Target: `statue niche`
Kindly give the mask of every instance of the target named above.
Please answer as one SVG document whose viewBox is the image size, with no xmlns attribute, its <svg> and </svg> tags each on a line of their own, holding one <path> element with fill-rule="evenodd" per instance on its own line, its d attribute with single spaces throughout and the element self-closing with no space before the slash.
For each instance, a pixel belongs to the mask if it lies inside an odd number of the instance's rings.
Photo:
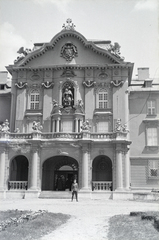
<svg viewBox="0 0 159 240">
<path fill-rule="evenodd" d="M 74 89 L 72 85 L 72 84 L 67 83 L 67 85 L 66 83 L 63 87 L 63 89 L 62 104 L 64 108 L 69 107 L 71 107 L 72 108 L 74 104 Z"/>
</svg>

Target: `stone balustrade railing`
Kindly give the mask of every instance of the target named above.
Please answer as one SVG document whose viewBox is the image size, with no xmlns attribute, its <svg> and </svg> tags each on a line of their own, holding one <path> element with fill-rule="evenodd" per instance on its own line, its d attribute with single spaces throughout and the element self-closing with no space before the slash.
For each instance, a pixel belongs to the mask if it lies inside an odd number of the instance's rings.
<svg viewBox="0 0 159 240">
<path fill-rule="evenodd" d="M 60 138 L 75 139 L 81 139 L 82 137 L 81 133 L 66 133 L 60 132 L 58 133 L 42 133 L 41 135 L 41 139 L 49 139 Z"/>
<path fill-rule="evenodd" d="M 36 132 L 37 131 L 30 133 L 8 133 L 0 132 L 0 140 L 2 139 L 13 140 L 24 139 L 26 140 L 37 139 L 41 140 L 46 139 L 58 139 L 56 138 L 62 139 L 60 138 L 69 139 L 84 139 L 82 138 L 101 140 L 126 139 L 127 135 L 127 133 L 119 132 L 121 133 L 116 133 L 112 132 L 108 133 L 92 133 L 88 131 L 84 131 L 79 133 L 71 132 L 73 133 L 66 133 L 62 132 L 52 133 L 48 133 Z"/>
<path fill-rule="evenodd" d="M 113 138 L 113 134 L 111 133 L 91 133 L 90 137 L 92 138 L 90 139 L 112 139 Z"/>
<path fill-rule="evenodd" d="M 27 190 L 28 186 L 28 182 L 26 181 L 9 181 L 8 184 L 8 189 L 11 190 Z"/>
<path fill-rule="evenodd" d="M 92 183 L 92 187 L 93 191 L 112 191 L 112 181 L 93 181 Z"/>
</svg>

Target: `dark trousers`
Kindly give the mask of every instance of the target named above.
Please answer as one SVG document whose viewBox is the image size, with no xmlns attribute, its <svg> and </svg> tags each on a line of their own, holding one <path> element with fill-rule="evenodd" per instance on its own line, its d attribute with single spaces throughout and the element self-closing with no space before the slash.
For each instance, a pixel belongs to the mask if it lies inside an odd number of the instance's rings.
<svg viewBox="0 0 159 240">
<path fill-rule="evenodd" d="M 76 200 L 77 202 L 78 200 L 78 195 L 77 191 L 73 191 L 72 194 L 72 202 L 75 194 Z"/>
</svg>

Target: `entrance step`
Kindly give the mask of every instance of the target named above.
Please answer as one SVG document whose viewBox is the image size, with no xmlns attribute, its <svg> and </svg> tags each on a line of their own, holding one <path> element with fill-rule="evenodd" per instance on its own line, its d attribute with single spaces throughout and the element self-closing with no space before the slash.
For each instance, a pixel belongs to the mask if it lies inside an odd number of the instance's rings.
<svg viewBox="0 0 159 240">
<path fill-rule="evenodd" d="M 42 191 L 39 196 L 39 198 L 44 198 L 59 199 L 71 199 L 71 191 Z"/>
</svg>

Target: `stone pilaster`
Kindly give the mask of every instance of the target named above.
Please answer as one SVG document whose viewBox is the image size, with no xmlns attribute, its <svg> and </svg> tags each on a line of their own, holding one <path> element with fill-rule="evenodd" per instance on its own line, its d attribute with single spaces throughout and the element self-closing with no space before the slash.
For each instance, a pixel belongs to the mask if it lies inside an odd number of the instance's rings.
<svg viewBox="0 0 159 240">
<path fill-rule="evenodd" d="M 82 189 L 80 190 L 90 190 L 89 185 L 89 177 L 88 173 L 89 169 L 89 154 L 90 154 L 88 149 L 86 146 L 82 148 Z"/>
<path fill-rule="evenodd" d="M 33 148 L 32 151 L 32 157 L 30 171 L 30 179 L 29 190 L 37 190 L 37 185 L 38 169 L 38 148 Z"/>
<path fill-rule="evenodd" d="M 0 190 L 4 190 L 5 186 L 4 188 L 4 184 L 5 180 L 4 182 L 5 174 L 5 148 L 1 147 L 3 148 L 0 148 Z"/>
<path fill-rule="evenodd" d="M 125 187 L 124 185 L 125 190 L 130 190 L 130 161 L 129 154 L 129 150 L 125 152 L 125 162 L 124 173 L 125 183 Z"/>
<path fill-rule="evenodd" d="M 123 190 L 123 172 L 122 157 L 122 150 L 120 146 L 117 146 L 116 151 L 116 190 L 121 191 Z"/>
<path fill-rule="evenodd" d="M 17 80 L 17 72 L 13 72 L 12 79 L 12 83 L 11 98 L 11 110 L 10 117 L 11 115 L 10 120 L 10 130 L 12 133 L 15 129 L 15 122 L 16 106 L 16 94 L 17 90 L 15 84 Z"/>
</svg>

